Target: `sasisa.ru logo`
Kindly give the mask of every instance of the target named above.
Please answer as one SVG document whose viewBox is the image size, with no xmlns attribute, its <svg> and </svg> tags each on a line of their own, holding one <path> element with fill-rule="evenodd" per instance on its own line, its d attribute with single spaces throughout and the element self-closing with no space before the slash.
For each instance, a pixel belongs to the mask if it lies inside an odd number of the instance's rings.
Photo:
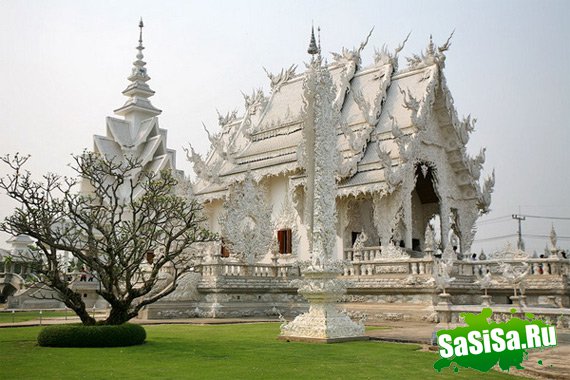
<svg viewBox="0 0 570 380">
<path fill-rule="evenodd" d="M 489 322 L 492 312 L 490 308 L 486 308 L 478 315 L 467 313 L 460 314 L 465 319 L 466 326 L 448 330 L 440 330 L 437 334 L 437 342 L 440 348 L 439 352 L 441 357 L 434 365 L 435 370 L 439 371 L 454 364 L 454 370 L 458 371 L 459 367 L 472 368 L 487 372 L 497 364 L 502 370 L 507 370 L 513 367 L 523 369 L 522 362 L 527 356 L 527 349 L 542 348 L 556 346 L 557 341 L 555 328 L 537 319 L 531 314 L 525 314 L 526 319 L 512 317 L 508 322 Z"/>
</svg>

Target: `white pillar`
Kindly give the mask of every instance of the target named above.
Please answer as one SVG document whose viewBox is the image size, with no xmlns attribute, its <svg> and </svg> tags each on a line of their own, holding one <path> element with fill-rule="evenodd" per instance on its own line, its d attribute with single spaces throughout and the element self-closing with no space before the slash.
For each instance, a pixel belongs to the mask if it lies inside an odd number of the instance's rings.
<svg viewBox="0 0 570 380">
<path fill-rule="evenodd" d="M 440 208 L 441 230 L 441 240 L 443 248 L 445 248 L 449 241 L 449 233 L 451 228 L 450 217 L 450 209 L 446 197 L 444 196 L 440 203 Z"/>
<path fill-rule="evenodd" d="M 403 201 L 404 220 L 405 228 L 405 233 L 404 240 L 406 248 L 411 249 L 412 247 L 412 233 L 413 229 L 412 222 L 412 197 L 411 192 L 406 194 Z"/>
</svg>

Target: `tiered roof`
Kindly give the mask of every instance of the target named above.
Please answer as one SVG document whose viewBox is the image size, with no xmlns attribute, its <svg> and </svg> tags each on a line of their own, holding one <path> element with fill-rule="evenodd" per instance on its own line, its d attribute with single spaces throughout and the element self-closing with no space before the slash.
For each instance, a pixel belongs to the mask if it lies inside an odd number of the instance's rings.
<svg viewBox="0 0 570 380">
<path fill-rule="evenodd" d="M 126 103 L 115 111 L 116 114 L 124 117 L 124 119 L 106 117 L 106 136 L 94 135 L 94 151 L 103 154 L 108 160 L 129 155 L 138 158 L 142 163 L 145 170 L 155 173 L 163 169 L 169 169 L 176 170 L 175 150 L 167 148 L 167 130 L 159 128 L 158 116 L 162 111 L 153 106 L 149 99 L 155 93 L 146 82 L 150 80 L 143 60 L 142 29 L 144 25 L 141 19 L 139 25 L 140 31 L 137 57 L 133 64 L 132 73 L 128 78 L 131 83 L 127 87 L 122 93 L 128 97 Z"/>
<path fill-rule="evenodd" d="M 481 209 L 488 207 L 494 179 L 490 178 L 482 187 L 478 182 L 485 152 L 474 158 L 468 157 L 465 147 L 475 122 L 469 117 L 459 121 L 443 72 L 449 40 L 442 46 L 435 46 L 430 37 L 429 45 L 422 54 L 408 58 L 409 66 L 398 71 L 398 55 L 406 41 L 391 53 L 385 48 L 375 52 L 374 63 L 366 67 L 361 66 L 360 54 L 367 41 L 354 50 L 343 49 L 341 53 L 333 55 L 333 62 L 328 65 L 336 89 L 335 108 L 340 111 L 341 119 L 338 128 L 338 147 L 342 158 L 338 164 L 339 196 L 355 195 L 374 192 L 391 192 L 391 183 L 387 179 L 406 158 L 400 156 L 416 136 L 422 135 L 421 139 L 424 144 L 433 144 L 443 147 L 466 198 L 480 198 Z M 302 131 L 305 115 L 303 100 L 305 73 L 297 74 L 294 66 L 275 75 L 268 73 L 271 83 L 271 92 L 268 97 L 260 90 L 245 96 L 245 113 L 238 117 L 236 112 L 218 117 L 221 131 L 214 135 L 208 133 L 212 146 L 205 160 L 191 148 L 186 154 L 193 163 L 198 178 L 194 187 L 195 194 L 205 201 L 224 198 L 229 185 L 242 180 L 249 171 L 256 180 L 285 173 L 295 176 L 302 182 L 304 169 L 300 154 L 303 141 Z M 439 126 L 438 131 L 424 131 L 433 117 Z"/>
</svg>

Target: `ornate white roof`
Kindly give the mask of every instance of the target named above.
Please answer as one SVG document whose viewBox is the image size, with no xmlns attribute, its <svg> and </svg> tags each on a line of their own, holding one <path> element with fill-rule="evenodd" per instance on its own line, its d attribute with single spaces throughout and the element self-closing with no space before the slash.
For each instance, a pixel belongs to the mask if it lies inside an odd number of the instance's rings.
<svg viewBox="0 0 570 380">
<path fill-rule="evenodd" d="M 366 67 L 360 65 L 360 53 L 366 44 L 362 43 L 358 49 L 343 49 L 341 53 L 333 55 L 333 62 L 328 65 L 336 91 L 334 107 L 341 112 L 341 122 L 337 129 L 337 144 L 341 158 L 338 164 L 338 196 L 372 192 L 390 192 L 391 185 L 397 178 L 397 168 L 405 162 L 421 159 L 415 153 L 419 145 L 440 147 L 447 154 L 445 158 L 451 165 L 466 198 L 479 199 L 480 208 L 484 211 L 490 201 L 494 177 L 489 178 L 482 187 L 479 182 L 485 151 L 473 159 L 467 155 L 465 146 L 474 127 L 474 121 L 469 117 L 459 121 L 443 72 L 445 64 L 445 52 L 449 47 L 449 40 L 442 46 L 435 46 L 431 38 L 425 52 L 407 59 L 409 64 L 406 68 L 398 71 L 398 55 L 406 41 L 393 52 L 384 49 L 375 52 L 374 63 Z M 256 180 L 284 173 L 303 175 L 304 169 L 298 155 L 303 141 L 303 97 L 305 73 L 296 74 L 293 66 L 276 75 L 268 74 L 271 82 L 271 93 L 267 96 L 260 90 L 245 96 L 245 112 L 241 117 L 234 113 L 219 117 L 221 130 L 215 134 L 208 133 L 212 146 L 205 160 L 191 148 L 187 153 L 188 159 L 193 163 L 197 178 L 194 188 L 194 193 L 204 201 L 223 198 L 229 185 L 243 180 L 248 170 Z"/>
</svg>

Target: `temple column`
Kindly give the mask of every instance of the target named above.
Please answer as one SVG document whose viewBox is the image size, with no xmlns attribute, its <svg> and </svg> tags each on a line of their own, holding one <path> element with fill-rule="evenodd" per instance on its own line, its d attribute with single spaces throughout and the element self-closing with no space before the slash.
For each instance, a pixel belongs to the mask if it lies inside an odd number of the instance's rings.
<svg viewBox="0 0 570 380">
<path fill-rule="evenodd" d="M 337 233 L 336 242 L 337 258 L 343 260 L 344 258 L 344 250 L 345 246 L 344 242 L 345 238 L 345 232 L 348 226 L 350 219 L 348 214 L 349 210 L 349 199 L 343 199 L 341 200 L 337 200 Z"/>
<path fill-rule="evenodd" d="M 404 240 L 406 248 L 411 249 L 412 247 L 412 233 L 413 229 L 412 220 L 412 195 L 410 191 L 404 198 L 403 206 L 403 213 L 405 229 L 405 233 Z"/>
<path fill-rule="evenodd" d="M 440 208 L 441 230 L 441 242 L 444 250 L 449 241 L 449 233 L 451 229 L 450 216 L 450 209 L 447 197 L 443 196 L 440 203 Z"/>
<path fill-rule="evenodd" d="M 398 213 L 401 206 L 397 194 L 393 193 L 388 196 L 381 197 L 377 195 L 374 196 L 373 201 L 373 218 L 374 226 L 376 227 L 379 238 L 383 245 L 388 245 L 392 237 L 393 231 L 398 221 Z"/>
<path fill-rule="evenodd" d="M 462 204 L 458 211 L 458 224 L 460 239 L 460 246 L 461 252 L 466 253 L 470 252 L 474 237 L 474 226 L 477 219 L 479 215 L 476 209 L 476 205 Z"/>
</svg>

